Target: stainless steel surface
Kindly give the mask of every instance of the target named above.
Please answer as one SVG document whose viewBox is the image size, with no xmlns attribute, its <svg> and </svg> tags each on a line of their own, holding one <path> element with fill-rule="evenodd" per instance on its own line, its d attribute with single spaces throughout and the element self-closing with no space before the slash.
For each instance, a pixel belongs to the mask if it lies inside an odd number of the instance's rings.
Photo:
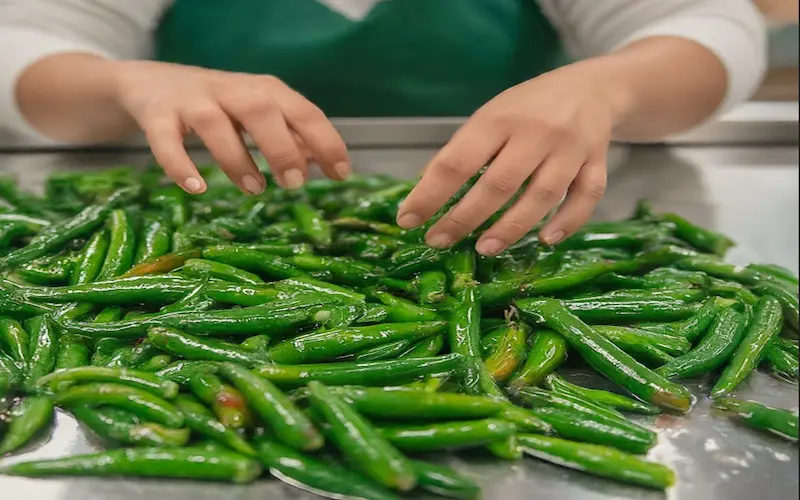
<svg viewBox="0 0 800 500">
<path fill-rule="evenodd" d="M 598 218 L 611 219 L 627 216 L 638 197 L 651 198 L 658 209 L 676 211 L 704 225 L 726 232 L 740 244 L 729 256 L 738 263 L 758 261 L 779 263 L 798 273 L 798 151 L 796 147 L 678 148 L 643 147 L 633 148 L 609 179 L 609 191 L 595 214 Z M 650 456 L 674 467 L 680 476 L 678 485 L 665 494 L 616 484 L 529 459 L 510 464 L 486 458 L 458 456 L 438 457 L 483 484 L 486 500 L 554 499 L 619 500 L 629 499 L 782 500 L 798 497 L 798 447 L 733 425 L 728 420 L 709 414 L 708 401 L 701 396 L 709 387 L 703 382 L 692 386 L 700 397 L 696 408 L 686 417 L 663 416 L 645 421 L 659 432 L 659 443 Z M 97 479 L 32 480 L 0 477 L 0 500 L 129 500 L 292 499 L 309 499 L 313 497 L 271 480 L 248 486 L 211 485 L 187 482 Z M 18 173 L 28 185 L 36 183 L 52 168 L 94 168 L 120 163 L 145 163 L 146 154 L 124 156 L 93 154 L 74 156 L 40 154 L 36 155 L 0 155 L 0 170 Z M 386 172 L 401 176 L 413 176 L 434 150 L 357 149 L 352 153 L 357 170 Z M 18 457 L 4 459 L 1 463 L 85 452 L 92 448 L 71 418 L 59 413 L 57 430 L 43 446 Z M 798 405 L 797 388 L 756 373 L 746 383 L 739 395 L 796 410 Z"/>
<path fill-rule="evenodd" d="M 671 137 L 659 142 L 674 145 L 701 144 L 723 144 L 727 145 L 748 144 L 798 144 L 798 102 L 748 102 L 688 132 Z M 428 148 L 442 146 L 464 122 L 466 118 L 456 117 L 446 117 L 440 118 L 426 117 L 422 118 L 333 118 L 333 122 L 350 148 Z M 49 149 L 7 135 L 0 129 L 0 152 L 34 148 Z M 119 146 L 128 148 L 147 147 L 144 139 L 140 135 Z M 187 145 L 194 147 L 201 145 L 197 138 L 187 138 Z M 248 141 L 249 146 L 253 146 L 252 141 Z"/>
</svg>

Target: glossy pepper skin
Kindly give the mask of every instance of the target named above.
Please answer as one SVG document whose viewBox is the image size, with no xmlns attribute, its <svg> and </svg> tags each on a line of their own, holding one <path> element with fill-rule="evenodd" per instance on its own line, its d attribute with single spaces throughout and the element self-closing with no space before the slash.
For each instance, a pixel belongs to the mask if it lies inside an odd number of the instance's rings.
<svg viewBox="0 0 800 500">
<path fill-rule="evenodd" d="M 671 469 L 660 464 L 646 461 L 636 456 L 608 447 L 581 443 L 553 437 L 534 435 L 522 435 L 517 438 L 524 452 L 536 458 L 563 466 L 579 470 L 586 473 L 654 489 L 665 489 L 675 484 L 675 474 Z"/>
<path fill-rule="evenodd" d="M 709 372 L 721 366 L 728 361 L 741 342 L 747 326 L 747 317 L 731 308 L 726 308 L 717 316 L 709 331 L 698 345 L 688 353 L 676 358 L 657 369 L 657 373 L 669 378 L 681 377 L 686 378 L 698 376 Z"/>
<path fill-rule="evenodd" d="M 358 497 L 374 500 L 396 500 L 400 499 L 395 494 L 363 476 L 350 470 L 308 456 L 276 442 L 261 438 L 256 443 L 257 458 L 265 468 L 278 478 L 295 485 L 299 484 L 303 487 L 328 494 Z"/>
<path fill-rule="evenodd" d="M 41 431 L 49 425 L 53 418 L 54 402 L 50 396 L 43 395 L 23 397 L 11 411 L 11 420 L 8 428 L 0 443 L 0 456 L 20 449 Z"/>
<path fill-rule="evenodd" d="M 24 365 L 27 364 L 29 357 L 29 334 L 20 323 L 13 319 L 4 317 L 0 317 L 0 347 L 3 347 L 5 352 L 16 362 Z"/>
<path fill-rule="evenodd" d="M 500 336 L 496 344 L 487 357 L 485 357 L 484 362 L 493 379 L 498 382 L 503 382 L 510 378 L 515 371 L 526 358 L 528 348 L 527 344 L 528 330 L 526 326 L 512 322 L 510 322 L 500 328 Z"/>
<path fill-rule="evenodd" d="M 713 407 L 731 415 L 738 421 L 745 425 L 756 429 L 775 434 L 786 439 L 798 441 L 798 414 L 787 410 L 776 408 L 753 401 L 747 401 L 729 397 L 714 399 Z"/>
<path fill-rule="evenodd" d="M 233 362 L 249 366 L 265 362 L 267 360 L 266 356 L 243 349 L 238 345 L 219 340 L 192 336 L 174 328 L 162 327 L 150 327 L 147 332 L 147 338 L 151 344 L 164 352 L 190 360 L 205 361 Z"/>
<path fill-rule="evenodd" d="M 649 415 L 659 414 L 661 411 L 657 406 L 645 403 L 616 393 L 598 389 L 592 389 L 584 387 L 568 382 L 553 372 L 545 378 L 544 385 L 550 389 L 575 394 L 586 400 L 592 401 L 618 410 Z"/>
<path fill-rule="evenodd" d="M 757 367 L 763 356 L 765 350 L 773 339 L 779 335 L 783 320 L 783 315 L 780 301 L 770 296 L 766 296 L 761 298 L 756 306 L 754 313 L 741 342 L 710 393 L 712 398 L 717 398 L 729 394 Z"/>
<path fill-rule="evenodd" d="M 326 433 L 328 437 L 344 455 L 356 465 L 360 471 L 386 487 L 403 492 L 412 490 L 416 485 L 416 475 L 405 457 L 393 446 L 368 422 L 343 400 L 332 392 L 323 384 L 317 381 L 313 381 L 308 384 L 309 398 L 311 405 L 328 426 Z"/>
<path fill-rule="evenodd" d="M 136 237 L 134 228 L 125 210 L 119 209 L 112 211 L 109 216 L 109 232 L 110 234 L 109 245 L 103 265 L 98 276 L 98 280 L 106 280 L 123 274 L 131 268 L 135 254 L 135 239 Z"/>
<path fill-rule="evenodd" d="M 551 299 L 540 299 L 536 303 L 530 302 L 523 307 L 519 302 L 519 307 L 527 314 L 532 314 L 542 318 L 549 327 L 561 334 L 572 348 L 576 350 L 587 363 L 600 373 L 641 399 L 668 410 L 682 412 L 689 411 L 693 403 L 693 397 L 687 389 L 668 380 L 642 365 L 583 322 L 558 301 Z"/>
<path fill-rule="evenodd" d="M 172 399 L 177 395 L 179 388 L 178 384 L 154 374 L 127 368 L 112 368 L 97 366 L 76 366 L 74 367 L 64 367 L 38 379 L 37 385 L 41 387 L 58 387 L 64 384 L 72 384 L 95 383 L 99 382 L 120 384 L 143 390 L 165 399 Z"/>
<path fill-rule="evenodd" d="M 87 207 L 74 217 L 48 226 L 41 231 L 24 247 L 9 253 L 4 257 L 0 258 L 0 269 L 16 266 L 33 260 L 61 247 L 75 238 L 91 233 L 103 224 L 106 218 L 115 207 L 124 205 L 138 194 L 138 189 L 122 189 L 109 197 L 105 204 Z"/>
<path fill-rule="evenodd" d="M 137 264 L 157 258 L 170 252 L 172 231 L 169 224 L 162 217 L 152 214 L 146 214 L 142 223 L 142 230 L 137 242 L 134 254 L 133 264 Z"/>
<path fill-rule="evenodd" d="M 158 372 L 163 376 L 171 377 L 175 380 L 185 379 L 184 383 L 195 396 L 205 404 L 211 408 L 213 412 L 225 427 L 237 430 L 246 428 L 252 424 L 253 418 L 242 393 L 235 388 L 227 384 L 215 374 L 217 366 L 212 364 L 209 368 L 207 362 L 192 362 L 202 364 L 201 366 L 185 367 L 188 362 L 177 365 L 182 369 L 177 372 L 173 371 L 168 374 L 163 374 L 170 368 L 166 367 Z"/>
<path fill-rule="evenodd" d="M 324 248 L 330 247 L 333 239 L 332 228 L 329 222 L 325 220 L 317 210 L 308 204 L 303 202 L 296 202 L 292 204 L 292 210 L 295 222 L 300 229 L 308 239 L 316 246 Z"/>
<path fill-rule="evenodd" d="M 342 328 L 315 333 L 304 334 L 279 344 L 269 350 L 268 355 L 273 362 L 281 364 L 294 364 L 321 361 L 356 352 L 361 349 L 398 340 L 410 339 L 415 340 L 442 333 L 446 325 L 444 321 L 429 321 L 410 323 L 389 323 L 371 326 Z"/>
<path fill-rule="evenodd" d="M 182 270 L 183 274 L 191 278 L 200 279 L 210 277 L 236 283 L 243 283 L 253 285 L 263 285 L 264 281 L 257 275 L 227 264 L 201 259 L 189 259 L 184 264 Z"/>
<path fill-rule="evenodd" d="M 255 369 L 259 375 L 281 386 L 300 386 L 310 381 L 316 380 L 328 385 L 354 385 L 377 386 L 398 383 L 409 382 L 424 376 L 441 377 L 455 373 L 463 369 L 464 358 L 456 353 L 439 356 L 352 363 L 324 363 L 284 365 L 278 364 L 267 364 Z"/>
<path fill-rule="evenodd" d="M 243 395 L 249 407 L 261 418 L 283 443 L 300 451 L 311 451 L 321 448 L 324 444 L 324 439 L 306 415 L 292 403 L 289 398 L 269 381 L 239 366 L 229 363 L 222 363 L 220 367 L 220 373 L 232 383 Z"/>
<path fill-rule="evenodd" d="M 47 316 L 40 316 L 32 319 L 30 323 L 32 337 L 30 343 L 30 359 L 28 363 L 25 386 L 28 391 L 32 391 L 36 389 L 38 380 L 42 377 L 50 373 L 54 369 L 58 353 L 59 344 L 56 332 L 56 327 L 52 320 Z"/>
<path fill-rule="evenodd" d="M 251 445 L 235 431 L 227 427 L 217 420 L 213 413 L 205 406 L 189 395 L 180 395 L 175 401 L 175 405 L 185 417 L 185 424 L 189 429 L 230 449 L 245 456 L 254 456 L 255 452 Z"/>
<path fill-rule="evenodd" d="M 144 390 L 135 387 L 114 383 L 90 383 L 71 387 L 56 395 L 54 402 L 58 405 L 86 404 L 93 406 L 108 405 L 127 410 L 144 419 L 172 428 L 180 428 L 184 420 L 183 415 L 170 403 L 162 398 Z"/>
<path fill-rule="evenodd" d="M 261 473 L 261 469 L 257 462 L 232 452 L 217 450 L 211 452 L 195 448 L 178 448 L 145 447 L 141 448 L 126 448 L 97 453 L 47 460 L 23 462 L 0 468 L 0 474 L 30 477 L 73 476 L 118 476 L 174 478 L 229 482 L 242 484 L 254 481 Z"/>
<path fill-rule="evenodd" d="M 276 279 L 298 277 L 307 277 L 308 273 L 293 265 L 284 258 L 276 255 L 268 256 L 258 251 L 235 246 L 219 245 L 221 246 L 206 247 L 202 252 L 203 258 L 237 267 L 250 272 Z"/>
<path fill-rule="evenodd" d="M 512 392 L 526 386 L 533 386 L 539 384 L 547 375 L 551 373 L 567 359 L 568 345 L 562 336 L 550 330 L 538 329 L 533 335 L 533 341 L 525 363 L 521 369 L 512 376 L 508 385 Z"/>
<path fill-rule="evenodd" d="M 448 422 L 401 426 L 397 425 L 381 428 L 382 435 L 401 450 L 411 452 L 427 452 L 431 451 L 477 447 L 506 439 L 516 431 L 514 425 L 503 420 L 493 419 L 457 421 Z"/>
<path fill-rule="evenodd" d="M 68 409 L 82 424 L 86 426 L 103 441 L 112 445 L 139 446 L 178 447 L 184 446 L 188 443 L 190 435 L 189 429 L 172 429 L 150 422 L 139 422 L 135 416 L 122 410 L 111 408 L 96 408 L 86 405 L 74 405 Z"/>
</svg>

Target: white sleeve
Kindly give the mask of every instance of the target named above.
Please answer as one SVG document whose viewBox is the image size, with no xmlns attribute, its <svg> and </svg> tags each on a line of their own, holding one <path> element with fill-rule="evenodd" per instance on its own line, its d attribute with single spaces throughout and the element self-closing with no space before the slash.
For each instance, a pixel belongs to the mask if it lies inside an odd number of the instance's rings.
<svg viewBox="0 0 800 500">
<path fill-rule="evenodd" d="M 19 111 L 15 98 L 17 81 L 26 68 L 44 57 L 58 53 L 75 52 L 96 54 L 107 58 L 122 59 L 144 58 L 150 56 L 152 33 L 164 12 L 173 0 L 0 0 L 0 46 L 3 52 L 0 58 L 0 127 L 38 142 L 49 142 L 30 126 Z"/>
<path fill-rule="evenodd" d="M 566 49 L 579 58 L 591 57 L 610 52 L 642 39 L 660 36 L 672 36 L 691 40 L 705 47 L 717 56 L 726 70 L 728 78 L 727 93 L 718 111 L 725 111 L 749 98 L 757 90 L 767 66 L 767 45 L 764 21 L 760 13 L 750 0 L 539 0 L 540 7 L 562 37 Z"/>
</svg>

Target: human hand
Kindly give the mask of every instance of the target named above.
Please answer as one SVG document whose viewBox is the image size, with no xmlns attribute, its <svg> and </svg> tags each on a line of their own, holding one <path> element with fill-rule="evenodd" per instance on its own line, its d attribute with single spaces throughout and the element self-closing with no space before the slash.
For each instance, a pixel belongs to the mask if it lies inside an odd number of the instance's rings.
<svg viewBox="0 0 800 500">
<path fill-rule="evenodd" d="M 335 180 L 343 180 L 350 172 L 351 168 L 344 142 L 322 111 L 275 77 L 225 72 L 158 62 L 142 61 L 122 61 L 114 63 L 115 97 L 145 132 L 154 156 L 170 178 L 189 193 L 202 193 L 207 187 L 183 146 L 183 135 L 193 132 L 202 140 L 215 160 L 234 183 L 247 193 L 258 194 L 264 190 L 266 181 L 253 162 L 242 137 L 243 132 L 248 133 L 266 159 L 279 184 L 286 188 L 299 188 L 308 177 L 308 156 L 312 156 L 326 176 Z"/>
<path fill-rule="evenodd" d="M 491 160 L 491 164 L 474 186 L 452 209 L 430 228 L 426 235 L 426 244 L 438 248 L 448 247 L 469 234 L 507 203 L 529 177 L 530 182 L 515 204 L 493 225 L 481 235 L 476 245 L 478 252 L 487 256 L 497 255 L 524 235 L 567 195 L 558 212 L 540 232 L 540 239 L 549 244 L 555 244 L 577 230 L 587 221 L 604 192 L 606 184 L 606 155 L 615 119 L 624 107 L 611 78 L 601 78 L 603 71 L 593 60 L 562 68 L 506 90 L 475 112 L 426 167 L 421 179 L 399 209 L 397 223 L 404 228 L 417 227 L 427 220 L 450 199 L 460 186 Z"/>
</svg>

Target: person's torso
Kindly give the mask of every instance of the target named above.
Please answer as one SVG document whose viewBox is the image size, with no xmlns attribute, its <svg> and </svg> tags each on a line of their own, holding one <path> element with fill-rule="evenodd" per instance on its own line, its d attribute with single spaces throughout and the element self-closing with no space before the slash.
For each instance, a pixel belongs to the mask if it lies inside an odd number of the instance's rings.
<svg viewBox="0 0 800 500">
<path fill-rule="evenodd" d="M 177 0 L 162 20 L 156 38 L 156 59 L 223 70 L 275 75 L 316 103 L 330 116 L 467 116 L 489 99 L 506 88 L 563 64 L 565 59 L 554 30 L 533 0 L 361 0 L 368 5 L 363 16 L 349 17 L 327 5 L 338 2 L 311 0 Z"/>
</svg>

